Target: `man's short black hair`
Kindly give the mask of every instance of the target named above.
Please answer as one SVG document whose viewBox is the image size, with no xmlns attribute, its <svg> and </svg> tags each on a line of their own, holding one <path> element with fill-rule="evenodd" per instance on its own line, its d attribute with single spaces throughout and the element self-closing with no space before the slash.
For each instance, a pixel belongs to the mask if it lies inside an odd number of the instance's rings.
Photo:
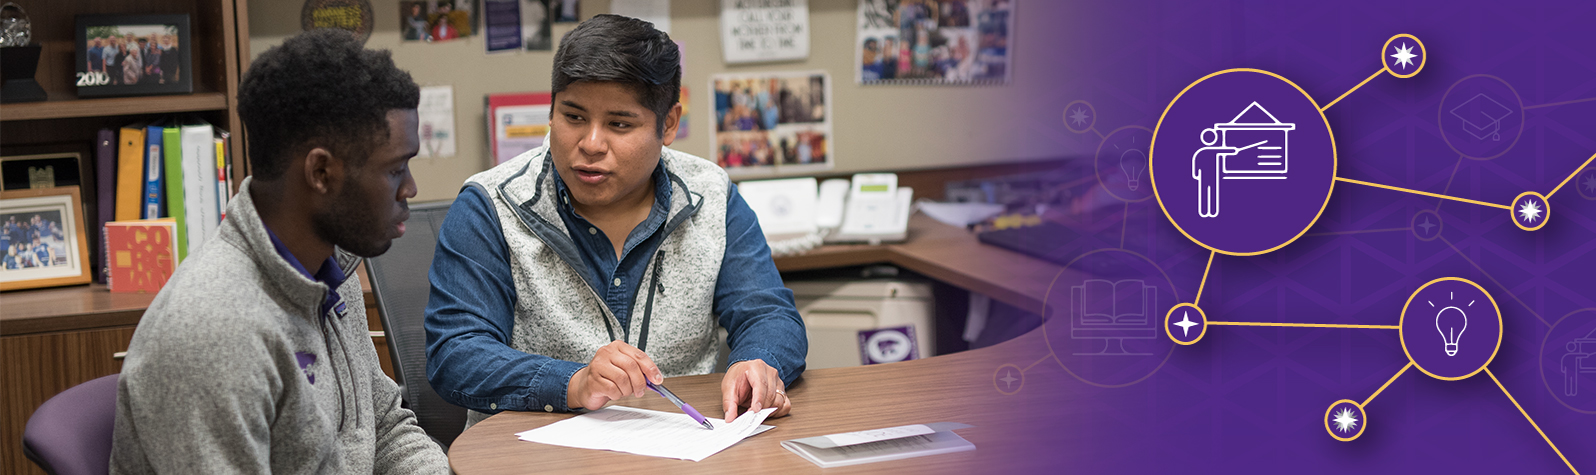
<svg viewBox="0 0 1596 475">
<path fill-rule="evenodd" d="M 654 28 L 652 23 L 618 15 L 602 14 L 585 21 L 563 36 L 555 56 L 552 77 L 552 92 L 555 97 L 572 84 L 580 81 L 615 82 L 631 88 L 643 106 L 656 114 L 656 133 L 663 138 L 665 117 L 679 100 L 681 76 L 679 50 L 667 34 Z"/>
<path fill-rule="evenodd" d="M 317 147 L 325 148 L 351 166 L 361 167 L 375 148 L 389 136 L 387 113 L 392 110 L 416 109 L 419 102 L 419 88 L 408 73 L 396 67 L 389 51 L 366 50 L 359 39 L 347 31 L 335 29 L 319 29 L 299 34 L 260 55 L 251 65 L 238 88 L 238 112 L 248 132 L 248 148 L 253 174 L 261 180 L 275 180 L 287 171 L 289 161 Z"/>
</svg>

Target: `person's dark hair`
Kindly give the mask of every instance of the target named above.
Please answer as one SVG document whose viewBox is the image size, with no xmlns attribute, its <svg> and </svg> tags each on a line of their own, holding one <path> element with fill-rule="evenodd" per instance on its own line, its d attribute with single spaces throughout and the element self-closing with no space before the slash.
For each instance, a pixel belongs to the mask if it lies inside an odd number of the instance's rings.
<svg viewBox="0 0 1596 475">
<path fill-rule="evenodd" d="M 416 109 L 419 102 L 419 88 L 408 73 L 396 67 L 389 51 L 366 50 L 359 39 L 347 31 L 335 29 L 319 29 L 299 34 L 268 50 L 253 62 L 240 83 L 238 94 L 238 112 L 248 132 L 248 150 L 254 176 L 263 180 L 274 180 L 284 174 L 292 157 L 299 157 L 317 147 L 325 148 L 352 167 L 361 167 L 377 145 L 387 139 L 389 133 L 387 115 L 390 110 Z"/>
<path fill-rule="evenodd" d="M 552 79 L 552 91 L 554 98 L 572 84 L 580 81 L 617 82 L 635 91 L 640 104 L 656 114 L 656 133 L 663 138 L 665 117 L 679 100 L 681 76 L 679 50 L 667 34 L 656 29 L 648 22 L 618 15 L 602 14 L 585 21 L 563 36 L 554 59 Z"/>
</svg>

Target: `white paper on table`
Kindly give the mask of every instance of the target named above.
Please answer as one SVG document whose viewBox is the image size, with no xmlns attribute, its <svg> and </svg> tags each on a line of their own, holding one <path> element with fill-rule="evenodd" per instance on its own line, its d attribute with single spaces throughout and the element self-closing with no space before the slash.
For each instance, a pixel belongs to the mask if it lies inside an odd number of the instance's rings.
<svg viewBox="0 0 1596 475">
<path fill-rule="evenodd" d="M 773 428 L 761 424 L 776 408 L 767 408 L 758 412 L 744 413 L 729 424 L 714 418 L 709 419 L 715 430 L 708 430 L 687 415 L 619 406 L 613 406 L 516 434 L 521 440 L 561 446 L 626 452 L 641 455 L 699 461 L 727 448 L 746 438 Z"/>
</svg>

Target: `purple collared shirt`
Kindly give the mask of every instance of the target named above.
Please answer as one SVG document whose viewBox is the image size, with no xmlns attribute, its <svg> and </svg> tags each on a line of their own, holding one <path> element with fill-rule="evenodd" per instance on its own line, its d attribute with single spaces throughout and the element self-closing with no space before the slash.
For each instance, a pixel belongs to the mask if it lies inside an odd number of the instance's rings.
<svg viewBox="0 0 1596 475">
<path fill-rule="evenodd" d="M 276 252 L 281 257 L 303 276 L 307 278 L 328 285 L 328 290 L 319 313 L 324 316 L 335 306 L 338 310 L 336 314 L 340 319 L 345 315 L 344 307 L 336 290 L 347 280 L 347 276 L 331 255 L 323 263 L 317 273 L 313 276 L 288 249 L 284 243 L 263 223 L 265 229 Z"/>
</svg>

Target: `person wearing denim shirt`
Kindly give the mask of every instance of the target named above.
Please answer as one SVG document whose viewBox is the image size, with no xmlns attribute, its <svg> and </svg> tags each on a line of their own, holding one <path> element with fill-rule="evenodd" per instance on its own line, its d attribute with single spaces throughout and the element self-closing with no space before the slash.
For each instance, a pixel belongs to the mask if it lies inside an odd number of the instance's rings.
<svg viewBox="0 0 1596 475">
<path fill-rule="evenodd" d="M 438 244 L 429 275 L 432 287 L 426 314 L 428 378 L 434 389 L 446 400 L 471 410 L 471 423 L 499 411 L 563 411 L 599 408 L 612 399 L 641 394 L 666 376 L 713 373 L 718 348 L 714 326 L 727 329 L 730 351 L 721 390 L 728 422 L 742 409 L 775 408 L 778 417 L 792 410 L 784 389 L 802 374 L 808 342 L 790 290 L 783 286 L 755 216 L 721 169 L 707 160 L 669 149 L 680 119 L 678 52 L 668 37 L 644 21 L 602 14 L 566 34 L 556 55 L 551 133 L 545 145 L 468 179 L 439 229 Z"/>
</svg>

